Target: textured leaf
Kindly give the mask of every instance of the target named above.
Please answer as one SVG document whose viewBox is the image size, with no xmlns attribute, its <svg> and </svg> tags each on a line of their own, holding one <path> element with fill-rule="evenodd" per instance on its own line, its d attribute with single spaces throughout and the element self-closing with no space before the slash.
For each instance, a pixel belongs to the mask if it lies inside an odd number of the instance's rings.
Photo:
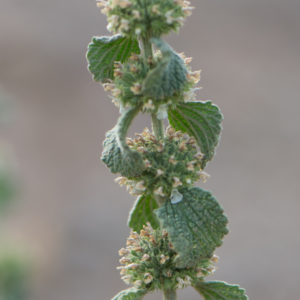
<svg viewBox="0 0 300 300">
<path fill-rule="evenodd" d="M 183 200 L 177 204 L 172 204 L 170 199 L 166 200 L 164 204 L 155 212 L 163 228 L 169 232 L 169 238 L 174 247 L 174 249 L 178 254 L 175 261 L 178 268 L 192 267 L 201 259 L 211 258 L 216 248 L 222 245 L 224 236 L 229 232 L 226 226 L 228 222 L 227 218 L 223 213 L 223 209 L 215 198 L 209 192 L 195 187 L 190 189 L 185 188 L 178 191 L 183 195 Z"/>
<path fill-rule="evenodd" d="M 131 289 L 124 290 L 122 291 L 113 298 L 110 300 L 140 300 L 146 295 L 148 291 L 144 289 L 143 289 L 129 288 Z"/>
<path fill-rule="evenodd" d="M 154 69 L 149 72 L 143 84 L 142 92 L 146 97 L 150 97 L 155 99 L 159 99 L 172 96 L 175 92 L 180 90 L 183 86 L 186 80 L 186 76 L 187 72 L 184 62 L 180 56 L 174 52 L 174 51 L 167 43 L 162 40 L 157 38 L 154 38 L 150 41 L 155 44 L 157 48 L 162 51 L 163 57 L 161 61 L 157 65 Z"/>
<path fill-rule="evenodd" d="M 87 53 L 88 67 L 89 71 L 94 75 L 93 77 L 95 81 L 99 82 L 105 82 L 106 79 L 114 79 L 113 75 L 114 63 L 116 61 L 124 62 L 130 57 L 132 53 L 140 54 L 140 50 L 137 39 L 134 39 L 130 37 L 125 37 L 119 34 L 111 37 L 93 37 L 92 42 L 89 44 Z"/>
<path fill-rule="evenodd" d="M 140 176 L 144 168 L 144 163 L 141 154 L 136 151 L 132 151 L 126 143 L 126 138 L 127 132 L 135 116 L 137 115 L 141 108 L 142 104 L 131 108 L 124 112 L 119 119 L 117 125 L 111 130 L 106 134 L 106 138 L 103 144 L 104 148 L 101 159 L 110 169 L 112 173 L 119 173 L 124 176 L 129 177 L 133 177 Z"/>
<path fill-rule="evenodd" d="M 195 286 L 194 286 L 197 291 L 202 295 L 205 300 L 247 300 L 248 298 L 245 294 L 245 290 L 241 288 L 237 285 L 229 285 L 228 283 L 220 281 L 210 281 L 208 282 L 203 282 L 199 283 Z"/>
<path fill-rule="evenodd" d="M 117 139 L 117 134 L 118 126 L 117 124 L 114 128 L 106 133 L 106 138 L 103 144 L 104 148 L 101 159 L 103 163 L 105 163 L 112 173 L 120 173 L 122 170 L 122 155 L 120 147 L 118 146 Z"/>
<path fill-rule="evenodd" d="M 220 134 L 222 129 L 221 124 L 223 117 L 218 107 L 210 102 L 212 101 L 202 102 L 198 101 L 178 105 L 174 110 L 169 109 L 169 119 L 170 123 L 176 130 L 184 132 L 191 136 L 194 136 L 203 154 L 205 154 L 205 159 L 204 157 L 202 168 L 204 168 L 207 162 L 213 158 L 215 151 L 220 139 Z"/>
<path fill-rule="evenodd" d="M 129 227 L 133 229 L 135 231 L 139 232 L 147 222 L 151 222 L 150 223 L 155 230 L 159 227 L 159 223 L 153 211 L 159 207 L 151 194 L 145 194 L 147 195 L 142 195 L 139 197 L 134 205 L 133 209 L 131 210 L 128 222 Z"/>
</svg>

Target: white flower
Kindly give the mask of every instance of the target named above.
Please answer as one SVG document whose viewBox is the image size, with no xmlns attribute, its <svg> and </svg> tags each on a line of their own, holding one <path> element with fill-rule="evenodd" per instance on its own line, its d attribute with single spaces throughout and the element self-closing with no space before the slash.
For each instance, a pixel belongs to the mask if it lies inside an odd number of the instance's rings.
<svg viewBox="0 0 300 300">
<path fill-rule="evenodd" d="M 153 277 L 151 273 L 147 273 L 143 276 L 145 277 L 144 283 L 145 281 L 145 284 L 148 284 L 152 282 L 153 281 Z"/>
<path fill-rule="evenodd" d="M 142 29 L 140 28 L 136 28 L 135 30 L 135 34 L 138 35 L 140 35 L 142 33 Z"/>
<path fill-rule="evenodd" d="M 109 25 L 108 23 L 107 29 L 110 31 L 114 29 L 118 26 L 119 22 L 119 16 L 115 15 L 113 15 L 108 19 L 109 21 Z"/>
<path fill-rule="evenodd" d="M 126 8 L 131 6 L 132 4 L 130 1 L 126 0 L 120 0 L 122 1 L 118 1 L 120 2 L 118 3 L 121 8 Z"/>
<path fill-rule="evenodd" d="M 164 171 L 160 169 L 157 169 L 157 177 L 158 177 L 164 174 Z"/>
<path fill-rule="evenodd" d="M 144 105 L 144 108 L 147 109 L 154 110 L 155 108 L 154 103 L 153 105 L 153 100 L 149 99 Z"/>
<path fill-rule="evenodd" d="M 141 281 L 143 280 L 138 280 L 133 283 L 133 284 L 136 289 L 140 288 L 141 287 L 143 282 Z"/>
<path fill-rule="evenodd" d="M 182 186 L 182 183 L 178 177 L 173 177 L 174 182 L 173 185 L 174 189 L 175 188 L 179 186 Z"/>
<path fill-rule="evenodd" d="M 165 13 L 166 21 L 167 24 L 172 24 L 174 20 L 173 16 L 172 18 L 173 11 L 171 10 Z"/>
<path fill-rule="evenodd" d="M 133 10 L 132 12 L 134 20 L 135 19 L 141 19 L 141 16 L 140 11 L 136 10 Z"/>
<path fill-rule="evenodd" d="M 163 253 L 160 257 L 160 262 L 161 264 L 165 264 L 166 261 L 169 260 L 169 256 L 165 256 Z"/>
<path fill-rule="evenodd" d="M 159 120 L 162 120 L 168 117 L 168 107 L 167 109 L 168 105 L 167 104 L 163 104 L 159 106 L 158 111 L 156 115 Z"/>
<path fill-rule="evenodd" d="M 165 194 L 163 192 L 163 186 L 160 186 L 158 189 L 154 190 L 154 193 L 161 196 L 165 196 Z"/>
<path fill-rule="evenodd" d="M 197 171 L 197 174 L 201 180 L 205 183 L 210 177 L 210 175 L 203 171 L 199 171 L 198 173 Z"/>
<path fill-rule="evenodd" d="M 121 278 L 128 286 L 131 282 L 133 277 L 132 275 L 129 275 L 121 277 Z"/>
<path fill-rule="evenodd" d="M 174 204 L 179 203 L 181 200 L 182 202 L 183 196 L 177 189 L 173 189 L 171 193 L 171 203 Z"/>
<path fill-rule="evenodd" d="M 127 31 L 129 30 L 129 26 L 130 22 L 126 19 L 122 19 L 120 23 L 121 23 L 120 27 L 118 28 L 120 32 L 121 31 Z"/>
</svg>

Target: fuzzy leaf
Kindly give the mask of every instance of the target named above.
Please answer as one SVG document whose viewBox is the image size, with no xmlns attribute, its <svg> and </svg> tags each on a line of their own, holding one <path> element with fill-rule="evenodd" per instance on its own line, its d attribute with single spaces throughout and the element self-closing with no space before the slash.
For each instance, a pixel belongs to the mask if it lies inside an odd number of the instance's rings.
<svg viewBox="0 0 300 300">
<path fill-rule="evenodd" d="M 139 232 L 147 222 L 151 222 L 150 223 L 155 230 L 159 227 L 159 223 L 153 211 L 159 207 L 151 194 L 145 194 L 138 197 L 138 198 L 135 203 L 133 208 L 130 213 L 128 223 L 129 227 L 133 229 L 135 231 Z"/>
<path fill-rule="evenodd" d="M 210 281 L 208 282 L 201 282 L 194 286 L 195 289 L 202 295 L 205 300 L 247 300 L 248 298 L 245 294 L 245 290 L 241 288 L 237 285 L 229 285 L 228 283 L 220 281 Z"/>
<path fill-rule="evenodd" d="M 160 99 L 172 96 L 175 92 L 180 90 L 183 86 L 186 80 L 187 69 L 186 68 L 184 62 L 180 56 L 174 52 L 174 51 L 167 43 L 160 39 L 156 38 L 152 38 L 151 42 L 155 44 L 156 47 L 162 51 L 163 57 L 161 61 L 157 65 L 154 69 L 149 72 L 143 84 L 142 93 L 147 97 L 156 99 Z"/>
<path fill-rule="evenodd" d="M 219 109 L 216 105 L 213 105 L 211 101 L 203 102 L 198 101 L 196 102 L 191 102 L 183 104 L 179 104 L 174 110 L 169 109 L 169 119 L 170 123 L 176 130 L 181 131 L 195 137 L 196 141 L 202 152 L 205 156 L 203 161 L 202 168 L 203 169 L 208 161 L 212 160 L 215 153 L 215 149 L 219 143 L 221 130 L 222 130 L 221 124 L 223 117 Z"/>
<path fill-rule="evenodd" d="M 105 82 L 106 79 L 112 79 L 114 78 L 113 74 L 114 64 L 115 61 L 125 62 L 129 58 L 132 53 L 140 54 L 140 50 L 139 45 L 137 40 L 130 37 L 125 37 L 120 34 L 109 37 L 93 37 L 92 42 L 88 46 L 88 50 L 86 55 L 88 62 L 88 67 L 89 71 L 93 74 L 93 77 L 96 82 Z"/>
<path fill-rule="evenodd" d="M 127 132 L 134 118 L 139 112 L 142 104 L 131 108 L 124 112 L 119 119 L 117 125 L 111 130 L 106 134 L 106 138 L 103 144 L 104 148 L 101 159 L 110 169 L 112 173 L 119 173 L 124 176 L 129 177 L 133 177 L 140 176 L 144 168 L 144 163 L 141 154 L 136 151 L 132 151 L 126 143 L 126 138 Z"/>
<path fill-rule="evenodd" d="M 155 212 L 163 228 L 169 232 L 169 238 L 174 247 L 174 249 L 178 254 L 175 260 L 178 268 L 192 267 L 201 259 L 211 258 L 216 248 L 222 245 L 224 236 L 229 232 L 226 226 L 228 222 L 227 218 L 223 213 L 223 209 L 215 198 L 209 192 L 195 187 L 190 189 L 184 188 L 178 191 L 183 195 L 183 200 L 173 205 L 170 199 L 166 200 L 164 204 Z"/>
<path fill-rule="evenodd" d="M 110 300 L 141 300 L 148 292 L 147 290 L 143 289 L 129 288 L 131 289 L 124 290 L 122 291 L 113 298 Z"/>
</svg>

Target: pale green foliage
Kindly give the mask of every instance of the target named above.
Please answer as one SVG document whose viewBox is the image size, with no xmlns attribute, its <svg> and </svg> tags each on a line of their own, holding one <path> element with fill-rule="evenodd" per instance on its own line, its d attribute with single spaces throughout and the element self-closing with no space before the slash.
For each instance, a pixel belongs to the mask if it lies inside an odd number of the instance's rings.
<svg viewBox="0 0 300 300">
<path fill-rule="evenodd" d="M 154 43 L 157 48 L 160 49 L 163 55 L 163 58 L 154 69 L 149 72 L 148 75 L 143 83 L 142 91 L 145 96 L 156 99 L 161 99 L 172 96 L 175 92 L 180 90 L 183 86 L 186 80 L 187 69 L 186 68 L 183 59 L 177 54 L 174 51 L 168 44 L 161 39 L 153 38 L 150 42 Z"/>
<path fill-rule="evenodd" d="M 210 102 L 212 101 L 202 102 L 197 101 L 178 105 L 175 110 L 169 110 L 169 120 L 171 125 L 177 130 L 187 133 L 191 136 L 194 136 L 201 150 L 205 155 L 203 162 L 203 168 L 205 167 L 206 163 L 212 159 L 214 155 L 216 146 L 218 145 L 222 128 L 220 124 L 221 124 L 223 117 L 218 107 Z"/>
<path fill-rule="evenodd" d="M 228 221 L 226 216 L 223 213 L 223 209 L 211 193 L 200 188 L 193 188 L 189 189 L 185 188 L 178 191 L 183 195 L 183 200 L 176 204 L 172 204 L 170 199 L 165 202 L 156 212 L 157 216 L 161 223 L 162 227 L 169 232 L 169 239 L 178 255 L 176 261 L 178 268 L 183 268 L 195 265 L 200 259 L 211 258 L 216 248 L 222 245 L 222 239 L 228 232 L 226 225 Z"/>
<path fill-rule="evenodd" d="M 114 300 L 140 300 L 146 295 L 148 291 L 146 290 L 139 289 L 133 288 L 129 288 L 131 289 L 124 290 L 122 291 L 113 298 L 111 299 Z"/>
<path fill-rule="evenodd" d="M 197 291 L 202 295 L 205 300 L 247 300 L 248 298 L 245 294 L 245 290 L 241 288 L 237 285 L 231 285 L 225 282 L 217 281 L 211 281 L 209 282 L 201 282 L 194 286 Z"/>
<path fill-rule="evenodd" d="M 105 82 L 108 79 L 114 79 L 113 73 L 114 65 L 114 61 L 123 62 L 127 61 L 132 53 L 140 54 L 140 49 L 137 40 L 133 38 L 129 37 L 125 37 L 120 34 L 110 37 L 93 37 L 92 42 L 88 45 L 87 59 L 89 64 L 88 67 L 89 70 L 93 75 L 95 81 Z"/>
<path fill-rule="evenodd" d="M 112 173 L 120 173 L 124 176 L 139 176 L 144 169 L 144 165 L 143 160 L 141 154 L 135 151 L 132 151 L 126 143 L 126 137 L 128 129 L 132 121 L 139 111 L 141 107 L 137 106 L 130 109 L 124 112 L 119 119 L 118 124 L 111 130 L 107 133 L 106 138 L 103 144 L 104 148 L 102 155 L 102 161 L 110 168 Z"/>
<path fill-rule="evenodd" d="M 204 102 L 196 101 L 196 85 L 200 79 L 200 71 L 193 71 L 189 65 L 192 59 L 177 53 L 161 38 L 163 34 L 178 30 L 192 10 L 189 0 L 99 0 L 98 6 L 108 18 L 107 30 L 122 34 L 109 37 L 94 37 L 87 51 L 88 67 L 95 80 L 102 82 L 105 90 L 110 91 L 115 105 L 120 108 L 121 115 L 116 126 L 106 134 L 102 159 L 112 173 L 122 174 L 116 180 L 121 186 L 126 185 L 132 195 L 141 195 L 137 200 L 129 216 L 128 225 L 137 232 L 131 232 L 126 249 L 121 249 L 118 253 L 124 257 L 120 260 L 122 280 L 128 284 L 132 283 L 135 287 L 121 292 L 111 300 L 141 300 L 147 292 L 159 289 L 164 291 L 171 290 L 172 297 L 176 300 L 176 289 L 192 285 L 207 300 L 248 300 L 245 291 L 236 286 L 232 286 L 222 282 L 204 282 L 205 277 L 216 270 L 212 263 L 219 259 L 213 252 L 222 245 L 224 236 L 228 233 L 227 218 L 223 213 L 223 209 L 210 192 L 194 187 L 194 182 L 201 179 L 205 182 L 209 175 L 203 171 L 209 161 L 213 158 L 220 139 L 223 117 L 218 107 L 210 101 Z M 136 139 L 126 139 L 128 130 L 133 120 L 140 112 L 151 114 L 153 129 L 153 134 L 146 128 L 142 134 L 136 134 Z M 163 119 L 168 117 L 171 125 L 163 134 Z M 170 300 L 170 293 L 164 293 L 165 299 Z M 140 56 L 141 51 L 138 42 L 142 46 L 143 52 Z"/>
<path fill-rule="evenodd" d="M 155 229 L 159 227 L 159 223 L 154 213 L 153 212 L 158 206 L 153 197 L 151 194 L 145 194 L 138 197 L 130 213 L 128 223 L 129 227 L 138 232 L 142 229 L 143 229 L 143 225 L 147 223 L 148 222 L 150 222 L 153 228 Z"/>
</svg>

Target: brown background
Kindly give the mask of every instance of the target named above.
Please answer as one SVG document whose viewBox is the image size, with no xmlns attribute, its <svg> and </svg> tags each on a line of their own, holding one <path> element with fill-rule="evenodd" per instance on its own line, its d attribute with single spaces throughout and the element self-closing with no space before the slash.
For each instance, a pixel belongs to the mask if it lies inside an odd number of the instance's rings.
<svg viewBox="0 0 300 300">
<path fill-rule="evenodd" d="M 128 231 L 126 223 L 134 198 L 113 182 L 114 177 L 99 160 L 105 132 L 113 127 L 119 114 L 99 84 L 93 82 L 86 68 L 85 54 L 87 45 L 94 35 L 107 35 L 106 20 L 92 0 L 53 0 L 49 1 L 27 0 L 0 0 L 0 85 L 13 97 L 14 121 L 1 130 L 1 134 L 14 148 L 18 163 L 21 188 L 19 199 L 2 222 L 1 231 L 5 232 L 8 240 L 31 255 L 34 265 L 31 300 L 79 300 L 110 299 L 125 286 L 115 268 L 118 264 L 118 250 L 124 246 Z M 300 122 L 300 0 L 195 0 L 191 3 L 197 8 L 178 36 L 174 34 L 166 38 L 175 50 L 194 57 L 192 65 L 195 70 L 202 69 L 201 89 L 198 93 L 198 100 L 211 100 L 219 106 L 225 116 L 224 131 L 217 155 L 206 169 L 212 178 L 203 186 L 213 192 L 223 206 L 229 218 L 231 232 L 217 253 L 221 257 L 218 270 L 213 278 L 239 284 L 246 289 L 251 300 L 299 299 L 299 253 L 300 245 L 299 232 L 300 186 L 299 182 Z M 179 299 L 197 300 L 199 296 L 190 288 L 179 293 Z M 141 132 L 145 125 L 145 120 L 139 116 L 130 133 Z M 144 299 L 161 299 L 161 295 L 153 294 Z"/>
</svg>

